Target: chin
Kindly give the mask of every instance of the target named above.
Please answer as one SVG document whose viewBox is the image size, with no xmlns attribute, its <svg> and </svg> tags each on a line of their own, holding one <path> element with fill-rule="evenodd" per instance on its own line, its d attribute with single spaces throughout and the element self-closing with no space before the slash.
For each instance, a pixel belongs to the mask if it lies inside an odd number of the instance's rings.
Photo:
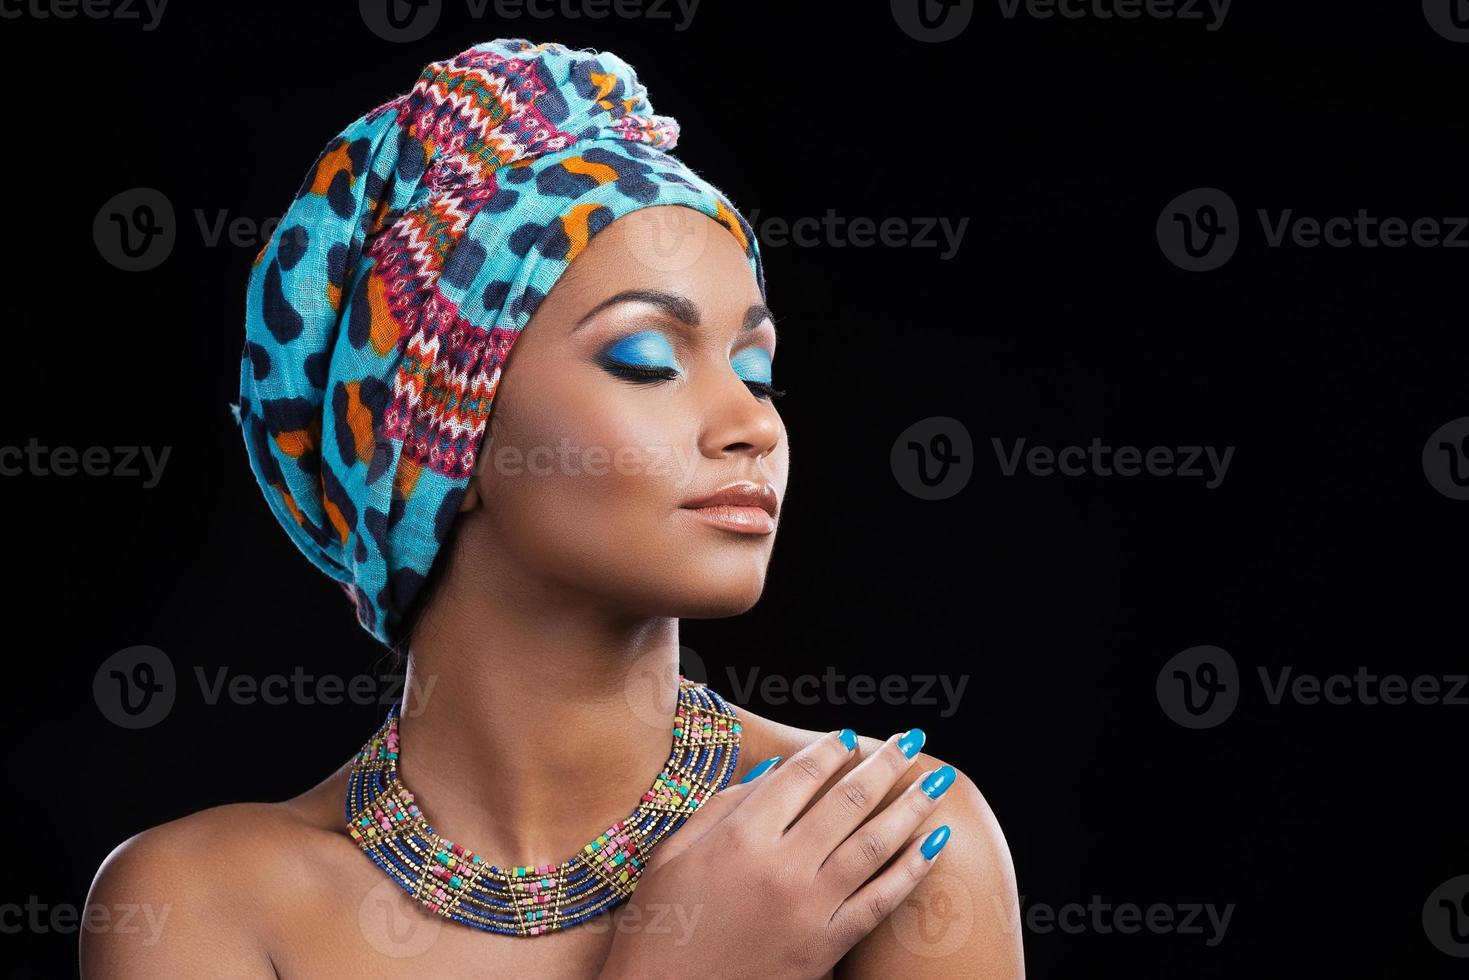
<svg viewBox="0 0 1469 980">
<path fill-rule="evenodd" d="M 700 574 L 687 577 L 679 581 L 672 614 L 680 618 L 698 619 L 731 617 L 743 614 L 755 606 L 763 592 L 765 577 L 763 567 L 753 572 L 743 569 L 737 573 L 722 565 Z"/>
</svg>

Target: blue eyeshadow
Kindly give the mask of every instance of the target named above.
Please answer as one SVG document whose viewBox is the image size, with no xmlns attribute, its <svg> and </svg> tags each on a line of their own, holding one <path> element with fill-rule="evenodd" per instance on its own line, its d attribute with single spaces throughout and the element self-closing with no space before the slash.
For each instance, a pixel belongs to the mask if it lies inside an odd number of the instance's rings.
<svg viewBox="0 0 1469 980">
<path fill-rule="evenodd" d="M 742 380 L 767 384 L 771 383 L 772 359 L 769 351 L 762 347 L 754 346 L 740 351 L 731 358 L 731 364 Z"/>
<path fill-rule="evenodd" d="M 620 339 L 604 350 L 604 354 L 619 362 L 637 366 L 679 368 L 672 346 L 663 332 L 658 330 L 646 330 Z"/>
</svg>

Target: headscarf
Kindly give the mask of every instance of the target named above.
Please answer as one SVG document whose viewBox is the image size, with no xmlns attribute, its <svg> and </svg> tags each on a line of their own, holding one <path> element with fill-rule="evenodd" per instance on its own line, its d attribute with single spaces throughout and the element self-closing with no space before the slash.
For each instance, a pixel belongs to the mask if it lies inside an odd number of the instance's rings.
<svg viewBox="0 0 1469 980">
<path fill-rule="evenodd" d="M 646 206 L 676 204 L 696 209 L 724 225 L 743 246 L 763 295 L 765 284 L 755 235 L 723 194 L 667 152 L 676 145 L 680 128 L 672 117 L 656 115 L 632 68 L 614 54 L 499 38 L 426 66 L 411 91 L 365 113 L 326 145 L 254 265 L 248 283 L 238 419 L 252 470 L 275 516 L 304 554 L 348 593 L 361 626 L 390 648 L 453 522 L 474 470 L 504 361 L 538 304 L 592 237 L 615 219 Z"/>
</svg>

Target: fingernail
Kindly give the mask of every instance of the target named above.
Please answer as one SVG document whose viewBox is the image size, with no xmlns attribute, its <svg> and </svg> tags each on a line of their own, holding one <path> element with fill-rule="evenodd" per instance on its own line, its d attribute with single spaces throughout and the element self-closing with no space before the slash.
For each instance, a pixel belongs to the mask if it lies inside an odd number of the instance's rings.
<svg viewBox="0 0 1469 980">
<path fill-rule="evenodd" d="M 782 757 L 778 755 L 763 761 L 752 768 L 740 782 L 740 784 L 748 783 L 761 775 L 778 763 Z"/>
<path fill-rule="evenodd" d="M 899 740 L 898 744 L 904 755 L 910 759 L 916 754 L 926 741 L 926 733 L 920 728 L 914 727 L 905 732 Z"/>
<path fill-rule="evenodd" d="M 924 841 L 921 846 L 921 852 L 926 860 L 932 860 L 945 845 L 950 837 L 950 829 L 948 825 L 943 825 L 932 832 Z"/>
<path fill-rule="evenodd" d="M 954 782 L 956 773 L 952 766 L 946 764 L 929 775 L 924 781 L 921 786 L 922 791 L 931 799 L 938 799 Z"/>
<path fill-rule="evenodd" d="M 849 752 L 856 749 L 858 742 L 855 732 L 849 728 L 845 728 L 840 731 L 839 736 L 840 739 Z"/>
</svg>

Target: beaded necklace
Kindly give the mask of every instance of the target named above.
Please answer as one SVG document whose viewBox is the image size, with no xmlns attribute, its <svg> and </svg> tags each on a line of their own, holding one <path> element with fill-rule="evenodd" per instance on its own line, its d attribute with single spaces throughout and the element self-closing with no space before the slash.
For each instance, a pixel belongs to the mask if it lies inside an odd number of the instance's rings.
<svg viewBox="0 0 1469 980">
<path fill-rule="evenodd" d="M 680 675 L 670 757 L 630 815 L 616 822 L 562 864 L 500 868 L 469 849 L 437 834 L 398 775 L 400 701 L 353 761 L 348 778 L 346 813 L 350 836 L 373 861 L 429 912 L 472 927 L 503 934 L 532 936 L 572 927 L 622 902 L 633 892 L 654 846 L 684 823 L 697 807 L 726 786 L 738 760 L 741 726 L 731 706 L 715 691 Z"/>
</svg>

